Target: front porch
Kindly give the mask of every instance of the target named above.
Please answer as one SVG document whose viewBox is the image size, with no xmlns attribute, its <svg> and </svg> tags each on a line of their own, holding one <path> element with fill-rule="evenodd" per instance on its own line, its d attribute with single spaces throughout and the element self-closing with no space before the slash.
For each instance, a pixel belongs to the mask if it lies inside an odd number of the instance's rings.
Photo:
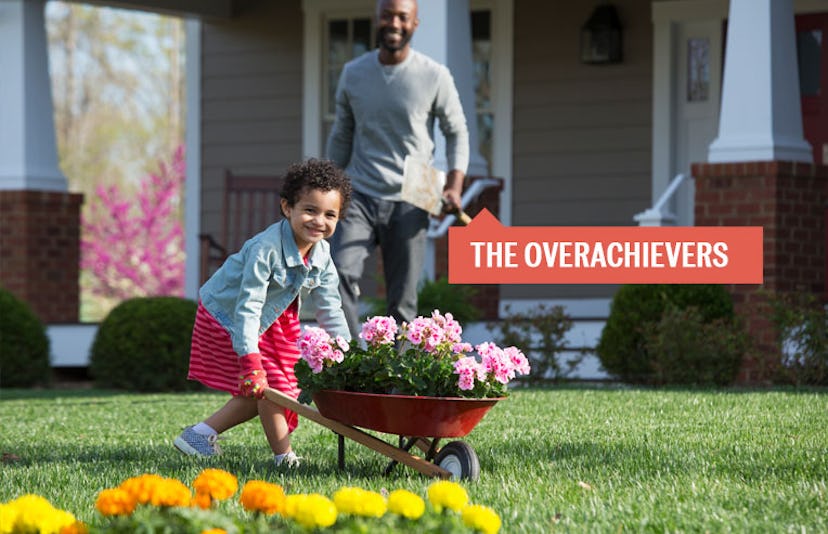
<svg viewBox="0 0 828 534">
<path fill-rule="evenodd" d="M 463 22 L 468 11 L 484 11 L 490 15 L 491 88 L 492 154 L 486 174 L 504 177 L 500 217 L 506 225 L 633 224 L 633 218 L 664 193 L 671 177 L 681 172 L 700 173 L 666 204 L 678 224 L 699 224 L 700 199 L 721 186 L 722 167 L 704 167 L 709 163 L 794 165 L 792 186 L 809 181 L 808 206 L 824 204 L 824 167 L 814 165 L 810 146 L 804 141 L 798 108 L 795 39 L 788 24 L 794 13 L 825 12 L 821 0 L 697 0 L 669 1 L 619 0 L 616 6 L 625 17 L 625 58 L 622 63 L 600 66 L 579 63 L 577 34 L 592 6 L 552 2 L 534 6 L 502 0 L 472 1 L 457 13 L 454 0 L 434 0 L 423 28 L 421 46 L 446 59 L 456 37 L 445 30 L 451 20 Z M 187 296 L 194 299 L 198 285 L 198 233 L 214 231 L 222 195 L 220 183 L 224 168 L 274 171 L 301 157 L 318 155 L 325 126 L 322 72 L 325 22 L 357 10 L 357 18 L 370 17 L 371 0 L 329 1 L 229 2 L 97 2 L 146 9 L 168 7 L 187 17 L 187 56 L 200 60 L 188 62 L 188 84 L 186 216 Z M 42 18 L 34 0 L 2 0 L 0 52 L 20 85 L 9 84 L 0 98 L 0 113 L 6 119 L 0 130 L 0 189 L 5 196 L 47 191 L 75 201 L 55 161 L 51 119 Z M 573 346 L 592 346 L 614 289 L 606 286 L 550 287 L 492 287 L 486 307 L 501 315 L 506 304 L 563 303 L 573 310 L 582 305 L 593 309 L 581 317 L 588 324 L 573 337 Z M 55 346 L 70 347 L 63 325 L 77 321 L 77 317 L 55 305 L 55 295 L 72 293 L 43 289 L 55 280 L 24 263 L 11 276 L 11 253 L 33 258 L 38 245 L 20 248 L 19 243 L 3 236 L 0 251 L 4 264 L 2 283 L 34 304 L 48 321 Z M 699 37 L 698 31 L 719 38 L 719 49 L 711 40 L 708 95 L 700 127 L 698 107 L 685 96 L 685 42 Z M 825 215 L 808 211 L 810 234 L 791 228 L 786 243 L 792 247 L 813 247 L 816 278 L 808 282 L 820 296 L 825 292 Z M 718 218 L 714 224 L 757 224 L 747 204 L 739 204 L 739 190 L 716 199 L 723 210 L 740 205 L 738 217 Z M 787 276 L 785 249 L 766 257 L 767 272 L 776 279 Z M 775 203 L 777 231 L 787 231 L 785 210 L 801 211 L 795 201 Z M 3 223 L 3 235 L 35 234 L 33 217 L 12 227 Z M 464 83 L 474 85 L 468 58 L 454 68 Z M 67 241 L 65 251 L 49 254 L 62 265 L 72 263 L 73 246 Z M 81 361 L 78 356 L 59 355 L 56 363 Z M 482 113 L 467 91 L 471 115 Z M 725 44 L 721 31 L 724 19 L 730 23 Z M 726 48 L 728 61 L 721 70 L 721 49 Z M 797 273 L 785 287 L 796 287 L 801 275 Z M 90 339 L 87 325 L 79 339 Z"/>
</svg>

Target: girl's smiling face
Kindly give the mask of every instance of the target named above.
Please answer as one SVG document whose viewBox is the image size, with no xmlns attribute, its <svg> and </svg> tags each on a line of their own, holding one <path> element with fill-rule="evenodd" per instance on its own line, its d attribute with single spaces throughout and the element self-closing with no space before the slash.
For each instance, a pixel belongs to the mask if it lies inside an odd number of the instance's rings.
<svg viewBox="0 0 828 534">
<path fill-rule="evenodd" d="M 339 217 L 342 199 L 339 190 L 323 191 L 319 189 L 305 189 L 300 193 L 298 201 L 291 207 L 285 199 L 281 199 L 281 208 L 293 231 L 294 238 L 301 254 L 305 256 L 314 244 L 321 240 L 329 237 L 334 233 Z"/>
</svg>

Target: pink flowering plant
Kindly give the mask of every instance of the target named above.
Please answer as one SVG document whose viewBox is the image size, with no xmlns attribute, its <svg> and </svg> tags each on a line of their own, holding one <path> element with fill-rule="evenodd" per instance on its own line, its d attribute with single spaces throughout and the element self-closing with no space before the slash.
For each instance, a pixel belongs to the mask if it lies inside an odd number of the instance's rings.
<svg viewBox="0 0 828 534">
<path fill-rule="evenodd" d="M 309 403 L 314 392 L 321 390 L 339 390 L 369 393 L 444 397 L 487 398 L 508 396 L 508 383 L 518 375 L 528 374 L 530 369 L 528 360 L 521 350 L 515 347 L 502 348 L 488 341 L 474 346 L 462 340 L 462 328 L 450 313 L 442 314 L 436 309 L 430 317 L 420 317 L 398 325 L 393 317 L 373 316 L 363 323 L 359 338 L 348 342 L 340 337 L 332 337 L 319 327 L 306 327 L 298 343 L 301 356 L 295 368 L 299 386 L 302 390 L 300 401 Z"/>
</svg>

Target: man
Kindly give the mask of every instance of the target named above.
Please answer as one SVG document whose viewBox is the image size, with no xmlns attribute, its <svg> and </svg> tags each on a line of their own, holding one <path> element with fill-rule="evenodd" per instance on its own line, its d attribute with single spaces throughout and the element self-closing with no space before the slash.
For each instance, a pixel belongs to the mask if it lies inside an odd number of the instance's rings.
<svg viewBox="0 0 828 534">
<path fill-rule="evenodd" d="M 368 52 L 345 65 L 336 91 L 336 117 L 327 145 L 327 157 L 343 168 L 352 180 L 353 194 L 350 211 L 332 238 L 332 255 L 340 276 L 340 291 L 347 320 L 353 336 L 358 337 L 360 326 L 358 314 L 359 282 L 364 269 L 364 262 L 377 245 L 381 247 L 386 287 L 387 313 L 399 321 L 410 321 L 417 316 L 417 289 L 424 267 L 428 222 L 428 212 L 400 200 L 404 160 L 407 155 L 430 161 L 434 150 L 433 127 L 436 119 L 446 140 L 446 156 L 449 170 L 443 195 L 446 213 L 458 209 L 469 158 L 468 132 L 460 98 L 451 75 L 446 67 L 411 48 L 410 41 L 419 23 L 416 0 L 379 0 L 376 13 L 378 49 Z"/>
</svg>

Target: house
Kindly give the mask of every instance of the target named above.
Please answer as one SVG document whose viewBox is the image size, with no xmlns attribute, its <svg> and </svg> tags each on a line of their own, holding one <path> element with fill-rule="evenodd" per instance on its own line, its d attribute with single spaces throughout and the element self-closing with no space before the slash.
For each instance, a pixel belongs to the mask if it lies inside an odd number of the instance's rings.
<svg viewBox="0 0 828 534">
<path fill-rule="evenodd" d="M 614 0 L 622 53 L 610 53 L 606 41 L 590 41 L 587 31 L 607 2 L 548 0 L 420 0 L 420 23 L 413 45 L 451 66 L 479 142 L 470 174 L 503 178 L 497 216 L 507 226 L 672 224 L 689 225 L 764 225 L 767 287 L 785 291 L 803 287 L 823 297 L 826 290 L 826 204 L 828 197 L 828 0 Z M 332 116 L 331 98 L 338 71 L 348 58 L 371 47 L 374 0 L 100 0 L 91 3 L 171 13 L 187 18 L 187 296 L 196 295 L 199 232 L 217 232 L 224 169 L 273 174 L 301 157 L 320 156 Z M 65 266 L 78 263 L 72 219 L 82 200 L 67 191 L 54 152 L 41 0 L 0 0 L 0 62 L 5 68 L 0 90 L 0 252 L 3 264 L 0 282 L 28 300 L 48 323 L 76 322 L 71 309 L 76 273 Z M 584 335 L 595 337 L 617 287 L 604 285 L 508 285 L 498 287 L 500 305 L 520 309 L 539 303 L 563 304 L 574 317 L 594 320 Z M 756 287 L 733 288 L 739 303 L 748 302 Z M 50 251 L 36 268 L 31 261 L 45 245 Z M 755 380 L 748 368 L 743 380 Z"/>
</svg>

